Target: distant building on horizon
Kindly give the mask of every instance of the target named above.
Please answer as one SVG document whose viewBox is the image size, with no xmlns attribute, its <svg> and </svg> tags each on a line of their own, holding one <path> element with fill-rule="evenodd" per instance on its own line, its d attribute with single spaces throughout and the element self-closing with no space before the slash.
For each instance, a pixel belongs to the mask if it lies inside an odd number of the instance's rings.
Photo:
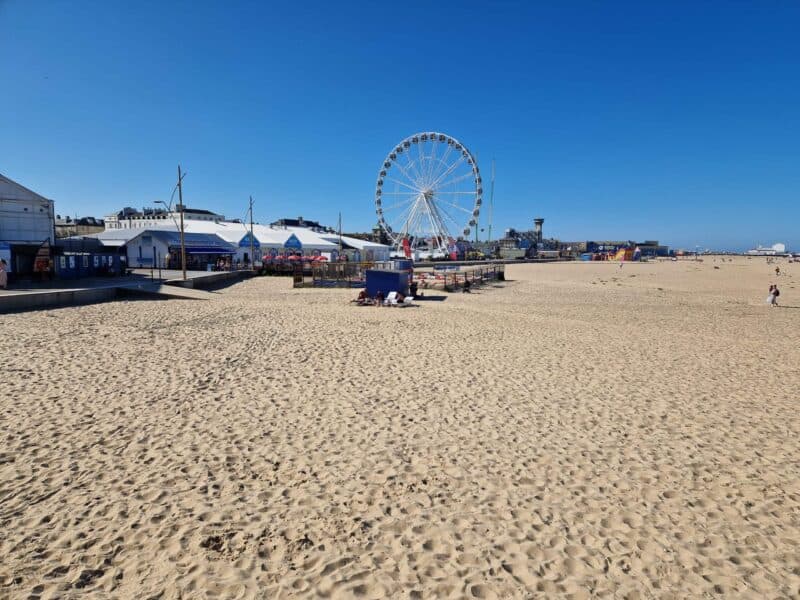
<svg viewBox="0 0 800 600">
<path fill-rule="evenodd" d="M 61 215 L 56 215 L 55 222 L 55 234 L 57 239 L 61 239 L 74 236 L 83 235 L 87 235 L 100 232 L 105 230 L 105 225 L 103 219 L 99 219 L 89 216 L 90 217 L 73 218 L 69 216 L 62 218 Z"/>
<path fill-rule="evenodd" d="M 109 214 L 104 217 L 105 229 L 137 229 L 161 226 L 167 223 L 178 222 L 181 217 L 180 204 L 171 210 L 163 208 L 143 208 L 142 210 L 126 207 L 116 213 Z M 195 209 L 184 206 L 183 215 L 184 220 L 204 221 L 217 223 L 226 221 L 224 216 L 205 209 Z"/>
<path fill-rule="evenodd" d="M 782 255 L 787 253 L 786 245 L 782 243 L 777 243 L 769 247 L 763 247 L 759 245 L 755 248 L 748 250 L 745 254 L 752 256 L 773 256 Z"/>
<path fill-rule="evenodd" d="M 319 231 L 332 232 L 336 231 L 331 227 L 325 226 L 316 221 L 306 220 L 301 215 L 296 218 L 282 218 L 270 223 L 270 227 L 281 228 L 295 227 L 308 229 L 319 232 Z"/>
<path fill-rule="evenodd" d="M 639 248 L 642 256 L 669 256 L 669 247 L 662 245 L 656 240 L 646 240 L 641 242 L 637 242 L 632 240 L 588 240 L 586 241 L 571 241 L 559 242 L 560 249 L 574 254 L 593 253 L 603 253 L 616 252 L 621 249 L 626 248 L 632 249 Z"/>
</svg>

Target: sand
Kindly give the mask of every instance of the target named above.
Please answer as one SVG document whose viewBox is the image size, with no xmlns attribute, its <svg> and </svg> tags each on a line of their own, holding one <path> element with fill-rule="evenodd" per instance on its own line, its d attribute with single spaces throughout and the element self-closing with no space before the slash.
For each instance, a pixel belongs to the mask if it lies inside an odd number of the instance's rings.
<svg viewBox="0 0 800 600">
<path fill-rule="evenodd" d="M 292 290 L 288 279 L 258 278 L 217 291 L 211 301 L 129 301 L 0 316 L 0 598 L 182 598 L 377 597 L 575 598 L 796 597 L 800 592 L 800 326 L 800 265 L 783 263 L 781 309 L 764 304 L 775 266 L 741 258 L 732 263 L 708 259 L 702 263 L 513 265 L 504 286 L 448 295 L 405 309 L 356 308 L 346 302 L 356 294 L 346 290 Z"/>
</svg>

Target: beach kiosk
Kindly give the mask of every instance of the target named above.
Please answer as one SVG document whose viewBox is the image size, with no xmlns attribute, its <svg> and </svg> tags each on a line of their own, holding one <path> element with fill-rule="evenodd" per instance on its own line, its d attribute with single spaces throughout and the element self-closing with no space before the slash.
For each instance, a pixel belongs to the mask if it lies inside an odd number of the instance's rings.
<svg viewBox="0 0 800 600">
<path fill-rule="evenodd" d="M 385 298 L 392 291 L 399 292 L 405 296 L 409 295 L 409 272 L 405 270 L 396 270 L 366 269 L 366 288 L 368 297 L 374 298 L 380 290 Z"/>
</svg>

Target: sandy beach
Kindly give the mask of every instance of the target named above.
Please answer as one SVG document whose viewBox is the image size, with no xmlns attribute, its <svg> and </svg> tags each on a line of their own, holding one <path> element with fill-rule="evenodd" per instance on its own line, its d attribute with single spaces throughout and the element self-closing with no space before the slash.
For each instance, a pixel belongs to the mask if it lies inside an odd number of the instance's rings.
<svg viewBox="0 0 800 600">
<path fill-rule="evenodd" d="M 211 301 L 129 301 L 0 316 L 0 598 L 446 598 L 575 598 L 798 597 L 800 591 L 800 264 L 781 263 L 782 277 L 762 259 L 707 260 L 702 262 L 512 265 L 506 271 L 509 282 L 470 294 L 443 294 L 406 310 L 350 306 L 355 290 L 292 290 L 290 279 L 256 278 L 217 291 Z M 768 285 L 777 282 L 782 290 L 779 309 L 765 305 Z"/>
</svg>

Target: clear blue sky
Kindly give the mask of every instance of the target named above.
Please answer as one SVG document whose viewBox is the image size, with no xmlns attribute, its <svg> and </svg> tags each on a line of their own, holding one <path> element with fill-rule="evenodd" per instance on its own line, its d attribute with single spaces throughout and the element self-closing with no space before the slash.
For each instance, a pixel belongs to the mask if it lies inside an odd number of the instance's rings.
<svg viewBox="0 0 800 600">
<path fill-rule="evenodd" d="M 179 161 L 186 171 L 185 203 L 242 218 L 250 193 L 255 197 L 257 221 L 300 215 L 334 225 L 341 210 L 346 230 L 366 230 L 375 223 L 373 194 L 378 168 L 386 153 L 405 136 L 421 130 L 440 130 L 459 138 L 474 152 L 487 181 L 492 157 L 497 161 L 494 230 L 529 227 L 534 216 L 545 216 L 545 233 L 566 240 L 612 238 L 657 239 L 675 246 L 745 247 L 782 241 L 800 251 L 800 3 L 796 2 L 321 2 L 156 2 L 0 0 L 0 172 L 55 200 L 57 213 L 99 216 L 127 205 L 140 207 L 170 197 Z"/>
</svg>

